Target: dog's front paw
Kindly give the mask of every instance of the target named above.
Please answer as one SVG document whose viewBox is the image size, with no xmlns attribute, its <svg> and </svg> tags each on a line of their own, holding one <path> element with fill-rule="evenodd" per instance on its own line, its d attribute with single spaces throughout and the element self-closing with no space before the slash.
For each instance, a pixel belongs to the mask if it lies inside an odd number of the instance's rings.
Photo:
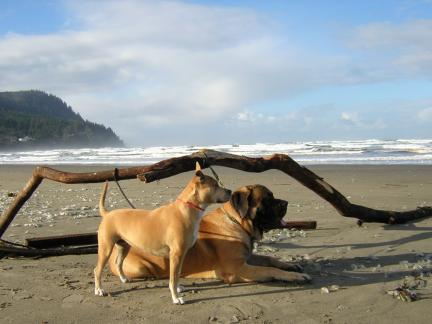
<svg viewBox="0 0 432 324">
<path fill-rule="evenodd" d="M 183 298 L 184 297 L 178 297 L 180 298 L 173 299 L 173 303 L 178 305 L 182 305 L 186 303 L 185 302 Z"/>
<path fill-rule="evenodd" d="M 108 294 L 101 288 L 95 288 L 95 295 L 98 296 L 107 296 Z"/>
</svg>

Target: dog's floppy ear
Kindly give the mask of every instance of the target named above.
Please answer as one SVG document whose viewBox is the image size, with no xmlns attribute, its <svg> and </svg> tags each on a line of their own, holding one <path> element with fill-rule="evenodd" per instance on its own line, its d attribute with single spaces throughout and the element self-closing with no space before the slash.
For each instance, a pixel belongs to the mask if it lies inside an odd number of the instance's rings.
<svg viewBox="0 0 432 324">
<path fill-rule="evenodd" d="M 246 217 L 247 214 L 249 209 L 249 199 L 248 199 L 251 193 L 251 191 L 247 189 L 245 190 L 236 191 L 232 194 L 231 199 L 231 203 L 232 205 L 239 215 L 242 218 Z"/>
</svg>

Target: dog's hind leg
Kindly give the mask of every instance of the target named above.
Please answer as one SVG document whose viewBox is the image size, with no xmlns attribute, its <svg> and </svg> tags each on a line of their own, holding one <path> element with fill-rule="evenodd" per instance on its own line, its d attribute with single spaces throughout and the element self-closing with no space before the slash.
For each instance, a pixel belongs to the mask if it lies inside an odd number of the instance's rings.
<svg viewBox="0 0 432 324">
<path fill-rule="evenodd" d="M 95 286 L 95 295 L 100 296 L 106 296 L 107 294 L 103 289 L 101 283 L 101 278 L 102 272 L 110 256 L 114 246 L 115 242 L 108 238 L 106 239 L 102 238 L 99 230 L 98 235 L 98 261 L 96 267 L 94 268 Z"/>
<path fill-rule="evenodd" d="M 117 271 L 119 275 L 121 282 L 126 283 L 131 281 L 125 276 L 123 269 L 123 262 L 127 255 L 130 249 L 130 245 L 123 241 L 119 241 L 116 243 L 116 247 L 118 251 L 118 255 L 117 255 L 115 263 L 117 268 Z"/>
</svg>

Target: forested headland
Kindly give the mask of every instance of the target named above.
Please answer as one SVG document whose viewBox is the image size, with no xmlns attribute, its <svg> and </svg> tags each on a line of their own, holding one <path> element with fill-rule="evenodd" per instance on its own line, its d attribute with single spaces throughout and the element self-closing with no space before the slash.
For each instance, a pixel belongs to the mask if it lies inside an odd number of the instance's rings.
<svg viewBox="0 0 432 324">
<path fill-rule="evenodd" d="M 122 141 L 111 128 L 84 119 L 62 100 L 56 96 L 35 90 L 30 91 L 0 92 L 0 150 L 30 149 L 97 147 L 117 147 L 124 146 Z"/>
</svg>

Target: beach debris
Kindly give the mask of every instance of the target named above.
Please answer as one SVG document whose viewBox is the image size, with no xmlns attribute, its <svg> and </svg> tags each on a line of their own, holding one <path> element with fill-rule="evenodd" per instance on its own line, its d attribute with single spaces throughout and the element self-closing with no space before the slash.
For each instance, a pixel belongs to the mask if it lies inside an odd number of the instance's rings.
<svg viewBox="0 0 432 324">
<path fill-rule="evenodd" d="M 379 272 L 381 270 L 381 266 L 382 265 L 378 264 L 376 266 L 372 268 L 372 271 L 375 272 Z"/>
<path fill-rule="evenodd" d="M 280 250 L 278 248 L 270 247 L 263 247 L 261 250 L 264 252 L 273 253 L 277 252 L 278 251 Z"/>
<path fill-rule="evenodd" d="M 411 302 L 420 299 L 420 297 L 417 291 L 419 287 L 424 287 L 428 284 L 426 280 L 418 276 L 414 278 L 414 280 L 410 282 L 406 277 L 403 282 L 403 283 L 396 288 L 391 290 L 387 290 L 386 293 L 392 296 L 397 299 L 407 302 Z"/>
<path fill-rule="evenodd" d="M 7 197 L 12 198 L 12 197 L 16 197 L 17 195 L 17 193 L 15 192 L 8 192 L 7 195 Z"/>
<path fill-rule="evenodd" d="M 330 290 L 326 287 L 322 287 L 321 289 L 321 293 L 324 294 L 329 294 L 330 292 Z"/>
<path fill-rule="evenodd" d="M 330 292 L 334 292 L 339 290 L 340 288 L 340 286 L 336 285 L 331 285 L 329 288 Z"/>
<path fill-rule="evenodd" d="M 361 269 L 365 269 L 366 267 L 365 265 L 361 264 L 357 264 L 353 263 L 355 264 L 350 264 L 350 266 L 352 270 L 353 271 L 357 271 Z"/>
<path fill-rule="evenodd" d="M 291 238 L 294 242 L 296 238 L 307 238 L 307 233 L 303 229 L 316 229 L 316 221 L 288 221 L 284 223 L 286 227 L 282 229 L 277 229 L 264 233 L 261 243 L 266 244 L 273 244 Z"/>
<path fill-rule="evenodd" d="M 347 309 L 347 306 L 340 304 L 337 306 L 337 309 L 340 311 Z"/>
<path fill-rule="evenodd" d="M 258 251 L 259 243 L 257 242 L 253 242 L 252 251 L 253 253 L 257 253 Z"/>
<path fill-rule="evenodd" d="M 404 269 L 408 269 L 409 267 L 409 262 L 407 260 L 403 260 L 399 262 L 399 265 Z"/>
<path fill-rule="evenodd" d="M 303 259 L 307 261 L 311 260 L 311 256 L 308 254 L 304 254 L 303 257 Z"/>
<path fill-rule="evenodd" d="M 338 291 L 340 288 L 340 286 L 336 285 L 332 285 L 328 287 L 322 287 L 320 290 L 322 294 L 329 294 L 329 293 Z"/>
</svg>

